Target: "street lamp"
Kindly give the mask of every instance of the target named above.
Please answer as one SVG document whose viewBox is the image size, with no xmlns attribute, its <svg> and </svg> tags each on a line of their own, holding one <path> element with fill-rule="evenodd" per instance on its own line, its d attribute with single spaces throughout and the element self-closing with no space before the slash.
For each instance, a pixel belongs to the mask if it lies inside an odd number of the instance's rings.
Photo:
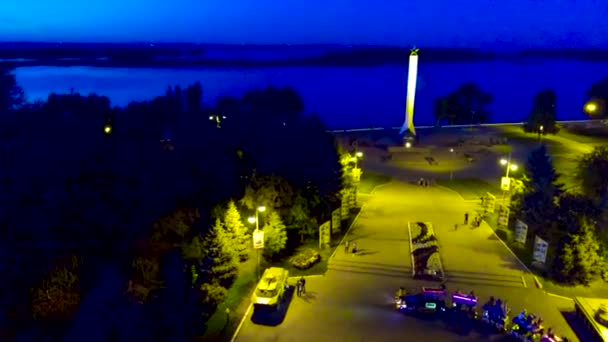
<svg viewBox="0 0 608 342">
<path fill-rule="evenodd" d="M 588 114 L 592 114 L 596 112 L 598 108 L 597 104 L 594 102 L 587 102 L 584 108 L 585 110 Z"/>
<path fill-rule="evenodd" d="M 209 116 L 209 118 L 210 121 L 215 121 L 217 125 L 217 128 L 221 128 L 221 124 L 220 126 L 222 120 L 226 119 L 226 116 L 214 115 Z"/>
<path fill-rule="evenodd" d="M 112 126 L 110 124 L 106 124 L 104 127 L 104 132 L 107 136 L 108 135 L 112 133 Z"/>
<path fill-rule="evenodd" d="M 248 218 L 248 222 L 252 224 L 255 223 L 255 227 L 254 236 L 258 234 L 259 232 L 259 213 L 261 212 L 265 212 L 266 209 L 265 206 L 260 206 L 256 208 L 255 215 Z M 257 269 L 256 267 L 257 280 L 259 280 L 260 268 L 260 249 L 262 248 L 256 248 L 257 254 Z"/>
<path fill-rule="evenodd" d="M 545 126 L 541 125 L 539 127 L 538 134 L 538 138 L 540 144 L 542 141 L 542 136 L 544 132 L 544 127 Z"/>
<path fill-rule="evenodd" d="M 454 158 L 454 149 L 452 148 L 449 149 L 451 155 L 451 159 L 450 174 L 450 180 L 453 180 L 453 170 L 454 164 L 453 166 Z"/>
<path fill-rule="evenodd" d="M 356 207 L 356 202 L 358 187 L 358 185 L 360 178 L 361 173 L 358 167 L 358 160 L 363 157 L 363 153 L 359 151 L 355 153 L 355 156 L 351 158 L 351 161 L 355 163 L 354 168 L 352 172 L 353 181 L 355 189 L 354 188 L 355 194 L 355 199 L 354 203 Z"/>
<path fill-rule="evenodd" d="M 411 142 L 409 142 L 409 141 L 405 143 L 405 147 L 409 149 L 409 147 L 410 149 L 412 145 Z"/>
<path fill-rule="evenodd" d="M 506 169 L 504 178 L 506 178 L 509 185 L 509 191 L 510 189 L 510 180 L 509 175 L 512 170 L 514 172 L 518 170 L 518 165 L 514 163 L 512 163 L 511 158 L 511 152 L 509 152 L 508 158 L 503 158 L 500 160 L 500 164 L 504 166 L 505 166 Z M 504 204 L 505 196 L 507 191 L 503 189 L 503 193 L 502 202 L 504 206 Z"/>
</svg>

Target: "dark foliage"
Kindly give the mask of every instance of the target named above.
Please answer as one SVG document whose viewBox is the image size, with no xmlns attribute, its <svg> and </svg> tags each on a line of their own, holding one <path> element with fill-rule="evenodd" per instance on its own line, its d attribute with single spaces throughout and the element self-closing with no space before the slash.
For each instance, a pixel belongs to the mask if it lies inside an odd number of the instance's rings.
<svg viewBox="0 0 608 342">
<path fill-rule="evenodd" d="M 539 134 L 556 133 L 558 129 L 556 125 L 556 104 L 557 98 L 555 92 L 552 90 L 545 90 L 538 93 L 534 98 L 532 109 L 524 126 L 524 130 L 527 132 L 534 132 Z"/>
<path fill-rule="evenodd" d="M 483 92 L 476 84 L 472 83 L 465 83 L 452 93 L 448 95 L 435 100 L 435 109 L 434 114 L 438 125 L 445 122 L 449 125 L 454 125 L 486 123 L 489 121 L 490 113 L 486 108 L 493 100 L 493 95 Z"/>
<path fill-rule="evenodd" d="M 3 71 L 0 75 L 0 208 L 0 261 L 5 279 L 1 289 L 7 300 L 1 303 L 0 309 L 16 337 L 48 303 L 32 300 L 32 294 L 50 289 L 60 294 L 57 298 L 68 298 L 57 307 L 65 308 L 59 316 L 77 311 L 70 335 L 77 340 L 88 333 L 91 322 L 105 321 L 105 317 L 121 317 L 96 326 L 93 334 L 111 339 L 147 339 L 151 334 L 169 340 L 179 340 L 192 333 L 191 326 L 201 326 L 224 296 L 238 265 L 230 256 L 222 253 L 221 232 L 212 230 L 211 208 L 232 198 L 241 198 L 254 173 L 260 180 L 276 174 L 307 201 L 307 215 L 319 215 L 340 185 L 340 167 L 333 140 L 316 116 L 303 116 L 303 102 L 293 90 L 272 88 L 248 93 L 241 99 L 221 99 L 215 109 L 201 107 L 202 86 L 198 83 L 185 89 L 171 87 L 164 95 L 149 101 L 131 103 L 126 108 L 112 108 L 107 98 L 95 95 L 50 95 L 46 102 L 21 106 L 23 98 L 11 75 Z M 43 328 L 42 336 L 64 335 L 52 324 L 39 322 L 25 329 Z M 220 112 L 227 118 L 220 128 L 208 116 Z M 75 255 L 80 260 L 77 270 L 63 265 Z"/>
</svg>

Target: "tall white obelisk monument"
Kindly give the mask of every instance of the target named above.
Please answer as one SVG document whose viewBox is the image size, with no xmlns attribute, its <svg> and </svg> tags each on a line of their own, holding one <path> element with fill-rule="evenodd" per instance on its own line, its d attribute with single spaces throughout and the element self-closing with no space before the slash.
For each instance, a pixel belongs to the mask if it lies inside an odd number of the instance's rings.
<svg viewBox="0 0 608 342">
<path fill-rule="evenodd" d="M 417 80 L 418 58 L 418 51 L 420 50 L 414 47 L 411 51 L 409 58 L 408 69 L 407 92 L 406 99 L 405 116 L 405 120 L 402 128 L 401 129 L 401 134 L 407 134 L 405 135 L 415 136 L 416 133 L 413 121 L 415 97 Z"/>
</svg>

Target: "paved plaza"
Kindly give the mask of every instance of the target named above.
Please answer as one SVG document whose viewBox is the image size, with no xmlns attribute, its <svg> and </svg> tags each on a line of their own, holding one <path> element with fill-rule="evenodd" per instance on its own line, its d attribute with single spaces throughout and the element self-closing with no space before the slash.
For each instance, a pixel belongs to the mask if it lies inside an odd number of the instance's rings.
<svg viewBox="0 0 608 342">
<path fill-rule="evenodd" d="M 347 254 L 340 246 L 331 260 L 325 276 L 307 278 L 307 294 L 302 297 L 289 295 L 282 311 L 272 314 L 249 311 L 235 341 L 391 341 L 395 340 L 440 341 L 478 341 L 494 339 L 498 336 L 480 336 L 477 332 L 459 333 L 443 322 L 410 317 L 397 312 L 392 308 L 392 299 L 396 289 L 401 286 L 412 289 L 438 284 L 412 280 L 407 222 L 432 222 L 438 239 L 449 290 L 475 291 L 483 302 L 491 295 L 507 300 L 515 312 L 525 308 L 532 312 L 540 314 L 548 325 L 554 327 L 558 333 L 575 338 L 559 310 L 572 310 L 572 301 L 546 295 L 543 291 L 536 289 L 533 278 L 493 233 L 485 223 L 474 229 L 463 225 L 454 231 L 454 223 L 462 224 L 465 212 L 473 212 L 477 203 L 464 201 L 456 192 L 440 187 L 424 188 L 406 183 L 395 181 L 376 189 L 367 201 L 346 239 L 357 243 L 360 252 L 356 255 Z"/>
</svg>

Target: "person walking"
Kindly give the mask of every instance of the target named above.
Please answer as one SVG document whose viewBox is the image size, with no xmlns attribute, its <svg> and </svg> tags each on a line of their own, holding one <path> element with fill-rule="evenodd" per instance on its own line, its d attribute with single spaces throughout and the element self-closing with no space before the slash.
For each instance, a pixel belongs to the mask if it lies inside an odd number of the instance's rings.
<svg viewBox="0 0 608 342">
<path fill-rule="evenodd" d="M 358 248 L 356 243 L 353 243 L 352 250 L 352 255 L 354 256 L 357 252 Z"/>
<path fill-rule="evenodd" d="M 467 225 L 468 223 L 469 217 L 469 213 L 467 212 L 465 212 L 464 217 L 464 224 Z"/>
<path fill-rule="evenodd" d="M 306 290 L 305 285 L 306 281 L 304 277 L 302 276 L 300 279 L 301 287 L 300 296 L 306 293 Z"/>
<path fill-rule="evenodd" d="M 457 231 L 458 228 L 458 224 L 455 224 L 454 227 L 454 231 Z"/>
<path fill-rule="evenodd" d="M 297 282 L 296 288 L 297 290 L 297 295 L 299 298 L 302 294 L 303 289 L 303 285 L 302 280 L 304 278 L 300 278 Z"/>
<path fill-rule="evenodd" d="M 349 251 L 349 247 L 350 243 L 349 240 L 346 240 L 345 243 L 345 252 L 347 255 Z"/>
</svg>

